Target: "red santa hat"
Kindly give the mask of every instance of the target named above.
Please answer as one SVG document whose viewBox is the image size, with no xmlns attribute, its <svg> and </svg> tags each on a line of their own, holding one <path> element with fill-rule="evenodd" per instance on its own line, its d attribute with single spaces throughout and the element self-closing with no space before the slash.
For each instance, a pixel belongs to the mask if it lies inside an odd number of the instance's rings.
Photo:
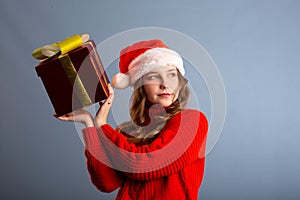
<svg viewBox="0 0 300 200">
<path fill-rule="evenodd" d="M 120 54 L 120 58 L 119 65 L 120 72 L 114 76 L 112 80 L 112 84 L 115 88 L 120 89 L 124 89 L 129 86 L 133 86 L 137 80 L 154 68 L 159 67 L 170 65 L 176 66 L 180 73 L 184 76 L 185 72 L 183 65 L 183 60 L 179 54 L 173 50 L 169 49 L 161 40 L 155 39 L 151 40 L 138 42 L 121 50 Z"/>
</svg>

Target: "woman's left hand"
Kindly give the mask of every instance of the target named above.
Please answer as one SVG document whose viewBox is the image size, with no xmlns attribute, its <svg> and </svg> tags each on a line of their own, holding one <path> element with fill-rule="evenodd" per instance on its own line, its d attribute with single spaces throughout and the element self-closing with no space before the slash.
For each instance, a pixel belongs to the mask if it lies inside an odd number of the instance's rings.
<svg viewBox="0 0 300 200">
<path fill-rule="evenodd" d="M 100 104 L 100 107 L 95 117 L 95 126 L 98 127 L 99 127 L 107 123 L 107 117 L 110 109 L 113 102 L 114 96 L 114 92 L 112 87 L 111 84 L 108 84 L 109 95 L 105 102 Z"/>
</svg>

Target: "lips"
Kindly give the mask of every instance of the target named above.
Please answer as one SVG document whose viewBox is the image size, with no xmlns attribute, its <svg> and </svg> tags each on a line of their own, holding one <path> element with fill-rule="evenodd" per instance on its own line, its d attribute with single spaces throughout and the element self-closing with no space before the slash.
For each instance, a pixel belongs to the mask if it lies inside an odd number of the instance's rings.
<svg viewBox="0 0 300 200">
<path fill-rule="evenodd" d="M 169 93 L 162 93 L 157 95 L 160 97 L 165 98 L 167 98 L 171 96 L 171 94 Z"/>
</svg>

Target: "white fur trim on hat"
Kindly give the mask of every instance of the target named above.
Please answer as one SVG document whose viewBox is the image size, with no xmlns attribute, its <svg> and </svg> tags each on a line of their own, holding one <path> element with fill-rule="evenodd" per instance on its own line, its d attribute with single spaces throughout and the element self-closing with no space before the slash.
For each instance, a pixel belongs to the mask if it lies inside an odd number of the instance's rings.
<svg viewBox="0 0 300 200">
<path fill-rule="evenodd" d="M 127 88 L 130 84 L 130 79 L 129 75 L 122 73 L 118 73 L 115 75 L 114 76 L 112 80 L 112 84 L 114 88 L 115 87 L 117 89 L 123 89 Z"/>
<path fill-rule="evenodd" d="M 176 66 L 180 73 L 184 76 L 185 72 L 183 65 L 183 60 L 180 55 L 176 52 L 170 49 L 166 48 L 153 48 L 146 51 L 142 54 L 135 58 L 129 65 L 128 69 L 128 73 L 130 76 L 130 85 L 133 85 L 137 80 L 150 71 L 154 68 L 163 66 L 172 65 Z"/>
</svg>

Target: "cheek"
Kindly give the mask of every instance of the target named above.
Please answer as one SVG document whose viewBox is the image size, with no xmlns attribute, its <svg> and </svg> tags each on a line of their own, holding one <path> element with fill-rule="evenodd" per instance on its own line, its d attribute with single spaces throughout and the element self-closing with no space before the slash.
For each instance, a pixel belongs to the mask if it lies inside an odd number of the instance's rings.
<svg viewBox="0 0 300 200">
<path fill-rule="evenodd" d="M 172 85 L 172 88 L 171 88 L 174 93 L 178 93 L 178 92 L 180 89 L 180 85 L 178 80 L 176 81 L 174 81 Z"/>
<path fill-rule="evenodd" d="M 175 95 L 174 96 L 175 100 L 178 98 L 179 92 L 181 88 L 179 81 L 177 81 L 176 85 L 175 83 L 173 88 L 172 88 Z"/>
<path fill-rule="evenodd" d="M 153 99 L 154 95 L 155 93 L 156 95 L 157 86 L 156 86 L 153 84 L 148 84 L 144 85 L 145 92 L 148 100 L 149 100 Z"/>
</svg>

